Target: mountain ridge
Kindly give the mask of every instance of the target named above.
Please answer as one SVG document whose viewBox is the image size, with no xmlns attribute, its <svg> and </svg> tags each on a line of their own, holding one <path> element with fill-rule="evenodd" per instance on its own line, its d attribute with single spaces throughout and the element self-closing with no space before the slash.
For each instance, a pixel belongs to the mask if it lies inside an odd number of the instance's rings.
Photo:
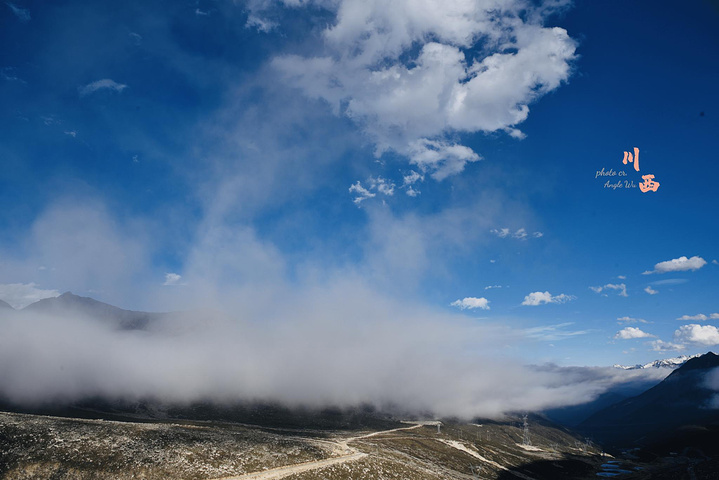
<svg viewBox="0 0 719 480">
<path fill-rule="evenodd" d="M 707 408 L 711 400 L 717 393 L 705 384 L 705 377 L 711 371 L 719 367 L 719 355 L 710 352 L 691 359 L 675 370 L 657 385 L 636 396 L 621 401 L 597 412 L 581 423 L 578 428 L 594 435 L 598 438 L 611 444 L 632 445 L 654 442 L 672 435 L 679 429 L 691 425 L 710 425 L 719 421 L 719 409 Z"/>
<path fill-rule="evenodd" d="M 645 369 L 652 368 L 678 368 L 689 360 L 695 358 L 702 356 L 704 354 L 696 354 L 691 356 L 683 355 L 676 357 L 655 360 L 646 364 L 638 364 L 630 366 L 617 364 L 612 365 L 615 368 L 625 370 Z"/>
<path fill-rule="evenodd" d="M 169 313 L 159 313 L 127 310 L 87 297 L 78 296 L 69 291 L 57 297 L 46 298 L 33 303 L 19 310 L 24 313 L 40 313 L 64 316 L 71 316 L 80 315 L 111 323 L 121 330 L 146 330 L 152 322 L 166 317 Z"/>
</svg>

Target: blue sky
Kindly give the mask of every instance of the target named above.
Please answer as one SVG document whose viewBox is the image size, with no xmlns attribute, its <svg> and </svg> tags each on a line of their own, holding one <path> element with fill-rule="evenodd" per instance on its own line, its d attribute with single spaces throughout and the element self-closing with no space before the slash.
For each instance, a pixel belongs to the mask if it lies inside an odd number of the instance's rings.
<svg viewBox="0 0 719 480">
<path fill-rule="evenodd" d="M 506 345 L 507 352 L 531 362 L 590 365 L 643 363 L 661 357 L 707 351 L 719 344 L 719 281 L 717 165 L 719 9 L 710 1 L 503 2 L 437 2 L 273 1 L 126 2 L 16 1 L 0 7 L 0 160 L 0 297 L 16 306 L 68 290 L 130 309 L 170 310 L 240 298 L 262 310 L 291 292 L 349 282 L 340 295 L 353 296 L 353 286 L 422 310 L 468 317 L 477 324 L 511 330 L 520 340 Z M 641 192 L 637 185 L 650 173 L 660 185 L 656 192 Z M 640 172 L 621 159 L 639 147 Z M 635 183 L 633 188 L 605 188 L 620 179 Z M 601 169 L 627 175 L 596 178 Z"/>
</svg>

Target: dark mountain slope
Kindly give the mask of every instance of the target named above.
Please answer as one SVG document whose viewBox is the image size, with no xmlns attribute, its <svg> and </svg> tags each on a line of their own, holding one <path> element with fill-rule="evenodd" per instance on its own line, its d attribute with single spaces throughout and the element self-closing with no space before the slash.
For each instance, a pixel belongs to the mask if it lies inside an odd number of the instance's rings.
<svg viewBox="0 0 719 480">
<path fill-rule="evenodd" d="M 710 352 L 702 356 L 689 360 L 660 383 L 640 395 L 621 401 L 594 414 L 578 426 L 581 430 L 610 445 L 620 446 L 647 445 L 663 440 L 672 435 L 680 428 L 691 425 L 711 425 L 719 421 L 719 409 L 709 408 L 710 401 L 717 392 L 708 388 L 705 384 L 705 378 L 708 373 L 719 366 L 719 355 Z"/>
</svg>

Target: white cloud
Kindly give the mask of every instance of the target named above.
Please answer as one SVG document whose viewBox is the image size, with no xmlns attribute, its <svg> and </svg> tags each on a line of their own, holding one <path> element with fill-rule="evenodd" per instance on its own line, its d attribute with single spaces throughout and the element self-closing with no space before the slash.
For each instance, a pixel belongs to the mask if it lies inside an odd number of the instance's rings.
<svg viewBox="0 0 719 480">
<path fill-rule="evenodd" d="M 250 14 L 247 19 L 245 27 L 248 28 L 254 28 L 263 33 L 267 33 L 278 27 L 278 23 L 264 19 L 256 15 Z"/>
<path fill-rule="evenodd" d="M 540 23 L 549 12 L 546 7 L 531 8 L 526 2 L 490 0 L 481 4 L 464 0 L 427 0 L 420 7 L 411 0 L 380 1 L 341 0 L 336 2 L 320 2 L 320 6 L 330 10 L 337 18 L 322 32 L 323 50 L 318 56 L 285 55 L 274 59 L 273 64 L 288 84 L 300 89 L 307 97 L 327 101 L 336 115 L 344 115 L 356 122 L 375 143 L 377 157 L 389 149 L 405 156 L 421 171 L 439 180 L 462 171 L 467 163 L 477 161 L 481 158 L 468 147 L 449 141 L 455 132 L 504 132 L 521 139 L 522 133 L 513 127 L 527 119 L 530 104 L 568 79 L 576 45 L 563 28 L 544 28 Z M 480 43 L 482 47 L 468 59 L 463 51 Z"/>
<path fill-rule="evenodd" d="M 664 273 L 680 271 L 694 271 L 700 269 L 707 263 L 703 258 L 696 256 L 689 258 L 682 256 L 679 258 L 657 263 L 652 271 L 646 271 L 642 274 Z"/>
<path fill-rule="evenodd" d="M 677 318 L 677 320 L 684 321 L 705 321 L 709 319 L 710 318 L 706 315 L 702 314 L 699 314 L 695 315 L 681 315 L 683 316 Z"/>
<path fill-rule="evenodd" d="M 364 188 L 361 184 L 359 180 L 357 182 L 349 187 L 349 192 L 357 194 L 357 195 L 353 200 L 354 203 L 358 205 L 363 201 L 369 198 L 375 197 L 377 195 Z"/>
<path fill-rule="evenodd" d="M 86 398 L 123 399 L 161 398 L 169 402 L 261 400 L 310 407 L 396 404 L 411 412 L 429 412 L 441 416 L 497 418 L 504 412 L 534 410 L 588 402 L 611 385 L 657 373 L 651 372 L 620 372 L 610 368 L 526 366 L 501 354 L 506 344 L 521 341 L 580 335 L 563 324 L 544 327 L 533 332 L 514 332 L 500 326 L 480 325 L 465 316 L 433 313 L 418 305 L 401 303 L 343 275 L 323 284 L 306 284 L 298 290 L 274 281 L 270 290 L 256 290 L 254 284 L 227 292 L 233 295 L 221 310 L 173 314 L 153 325 L 153 332 L 117 332 L 110 324 L 74 315 L 62 317 L 37 314 L 18 321 L 0 322 L 0 365 L 4 365 L 0 393 L 3 398 L 23 404 L 75 402 Z"/>
<path fill-rule="evenodd" d="M 486 290 L 491 289 L 503 288 L 502 287 L 501 285 L 490 285 L 483 288 Z"/>
<path fill-rule="evenodd" d="M 468 297 L 453 302 L 449 305 L 460 308 L 461 310 L 470 309 L 474 309 L 479 308 L 485 310 L 490 310 L 489 301 L 483 297 L 479 298 L 473 297 Z"/>
<path fill-rule="evenodd" d="M 424 176 L 417 172 L 412 170 L 407 174 L 403 176 L 403 184 L 401 188 L 406 188 L 406 195 L 413 197 L 418 196 L 421 192 L 412 187 L 415 183 L 424 181 Z"/>
<path fill-rule="evenodd" d="M 648 286 L 643 290 L 647 293 L 651 295 L 654 295 L 660 293 L 656 290 L 652 289 L 652 287 L 650 286 Z"/>
<path fill-rule="evenodd" d="M 25 22 L 31 20 L 31 16 L 29 10 L 21 8 L 10 2 L 6 2 L 6 5 L 10 8 L 13 13 L 20 21 Z"/>
<path fill-rule="evenodd" d="M 517 230 L 513 235 L 514 238 L 522 239 L 526 239 L 527 235 L 526 230 L 523 228 L 521 228 Z"/>
<path fill-rule="evenodd" d="M 653 351 L 659 352 L 680 351 L 685 349 L 686 345 L 669 342 L 665 342 L 661 340 L 656 340 L 649 343 Z"/>
<path fill-rule="evenodd" d="M 80 96 L 85 96 L 92 93 L 102 89 L 106 89 L 113 90 L 117 92 L 122 92 L 128 86 L 126 85 L 117 83 L 113 80 L 109 79 L 101 79 L 79 88 L 79 92 Z"/>
<path fill-rule="evenodd" d="M 627 297 L 628 295 L 626 289 L 626 285 L 623 283 L 619 284 L 607 284 L 603 286 L 592 287 L 590 286 L 589 288 L 596 293 L 600 293 L 604 290 L 610 289 L 619 291 L 618 295 L 620 296 Z"/>
<path fill-rule="evenodd" d="M 625 280 L 626 278 L 626 276 L 624 275 L 620 275 L 616 277 L 619 279 Z"/>
<path fill-rule="evenodd" d="M 685 283 L 689 282 L 688 281 L 687 279 L 666 279 L 664 280 L 660 280 L 651 282 L 651 285 L 657 286 L 668 285 L 677 285 Z"/>
<path fill-rule="evenodd" d="M 412 185 L 418 181 L 424 181 L 424 176 L 413 170 L 412 169 L 409 173 L 403 176 L 403 185 Z"/>
<path fill-rule="evenodd" d="M 616 339 L 633 339 L 642 338 L 653 337 L 655 336 L 648 333 L 636 327 L 626 327 L 620 331 L 613 337 Z"/>
<path fill-rule="evenodd" d="M 504 228 L 500 229 L 493 229 L 489 231 L 501 238 L 504 238 L 510 235 L 510 230 L 507 228 Z"/>
<path fill-rule="evenodd" d="M 404 153 L 410 157 L 410 163 L 415 164 L 422 172 L 430 172 L 430 175 L 437 180 L 443 180 L 449 176 L 462 172 L 466 163 L 479 161 L 480 157 L 468 147 L 456 144 L 452 144 L 441 140 L 432 140 L 423 138 L 414 141 L 409 144 L 408 148 Z"/>
<path fill-rule="evenodd" d="M 716 326 L 708 325 L 691 324 L 681 326 L 674 334 L 674 340 L 678 343 L 693 343 L 708 346 L 719 344 L 719 330 Z"/>
<path fill-rule="evenodd" d="M 373 192 L 378 192 L 384 195 L 390 196 L 394 195 L 395 184 L 381 177 L 370 177 L 367 181 L 369 185 L 367 188 L 363 187 L 360 181 L 358 181 L 349 187 L 349 192 L 357 195 L 353 200 L 354 203 L 358 205 L 363 201 L 369 198 L 373 198 L 377 194 Z"/>
<path fill-rule="evenodd" d="M 6 302 L 16 309 L 20 309 L 26 306 L 45 298 L 57 297 L 61 294 L 56 290 L 46 290 L 38 288 L 37 284 L 31 282 L 27 284 L 18 283 L 10 284 L 0 284 L 0 299 Z"/>
<path fill-rule="evenodd" d="M 565 323 L 550 325 L 529 328 L 524 330 L 523 333 L 528 337 L 536 340 L 551 341 L 556 341 L 571 337 L 590 333 L 590 330 L 568 330 L 565 328 L 573 325 L 573 322 L 565 322 Z"/>
<path fill-rule="evenodd" d="M 382 194 L 390 196 L 394 195 L 395 184 L 389 181 L 388 181 L 381 177 L 374 178 L 370 176 L 370 180 L 372 188 L 376 188 L 378 192 L 382 193 Z"/>
<path fill-rule="evenodd" d="M 617 320 L 618 323 L 632 324 L 637 323 L 649 323 L 647 320 L 639 318 L 635 318 L 627 316 L 623 316 L 625 317 L 618 317 Z"/>
<path fill-rule="evenodd" d="M 178 274 L 174 273 L 166 273 L 165 276 L 165 280 L 163 284 L 163 286 L 167 286 L 182 285 L 184 285 L 179 282 L 182 278 L 182 276 Z"/>
<path fill-rule="evenodd" d="M 496 228 L 489 231 L 494 234 L 500 238 L 504 238 L 511 237 L 517 239 L 524 240 L 530 237 L 525 228 L 519 228 L 512 234 L 509 228 L 505 228 L 497 229 Z M 544 234 L 541 232 L 534 232 L 531 236 L 535 238 L 541 238 Z"/>
<path fill-rule="evenodd" d="M 712 259 L 712 263 L 716 265 L 719 265 L 719 260 L 718 262 L 715 258 L 713 261 Z"/>
<path fill-rule="evenodd" d="M 556 296 L 552 296 L 548 291 L 542 292 L 536 291 L 538 292 L 533 292 L 526 296 L 521 304 L 521 305 L 536 306 L 543 304 L 554 303 L 559 303 L 557 304 L 565 303 L 574 299 L 576 297 L 569 295 L 561 294 Z"/>
</svg>

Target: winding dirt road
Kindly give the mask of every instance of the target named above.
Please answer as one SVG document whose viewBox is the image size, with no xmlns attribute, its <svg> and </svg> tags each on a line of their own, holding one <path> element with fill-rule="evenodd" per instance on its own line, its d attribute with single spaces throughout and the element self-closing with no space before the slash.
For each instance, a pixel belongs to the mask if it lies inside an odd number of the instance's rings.
<svg viewBox="0 0 719 480">
<path fill-rule="evenodd" d="M 349 443 L 356 440 L 373 437 L 398 431 L 409 430 L 421 427 L 424 424 L 416 424 L 409 427 L 402 427 L 388 430 L 380 431 L 336 441 L 330 442 L 335 448 L 335 452 L 341 452 L 340 456 L 333 457 L 316 461 L 284 466 L 257 472 L 250 473 L 238 476 L 224 477 L 216 480 L 276 480 L 293 474 L 358 460 L 367 456 L 367 455 L 350 446 Z M 327 441 L 322 441 L 322 443 L 327 443 Z"/>
</svg>

